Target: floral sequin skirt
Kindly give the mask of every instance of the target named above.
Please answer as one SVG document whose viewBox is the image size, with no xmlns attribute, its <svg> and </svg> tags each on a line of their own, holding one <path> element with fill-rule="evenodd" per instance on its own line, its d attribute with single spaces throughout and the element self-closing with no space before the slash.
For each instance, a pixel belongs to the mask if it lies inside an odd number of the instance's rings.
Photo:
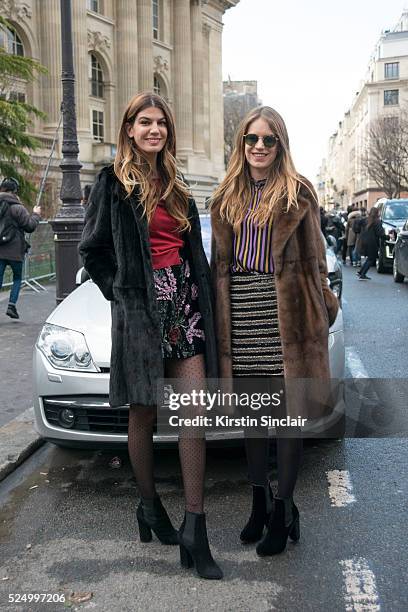
<svg viewBox="0 0 408 612">
<path fill-rule="evenodd" d="M 192 271 L 188 260 L 184 260 L 182 264 L 154 270 L 154 279 L 157 298 L 157 303 L 159 311 L 162 341 L 162 352 L 163 358 L 170 358 L 185 359 L 204 352 L 204 345 L 205 337 L 202 316 L 199 309 L 198 298 L 198 286 L 192 276 Z"/>
</svg>

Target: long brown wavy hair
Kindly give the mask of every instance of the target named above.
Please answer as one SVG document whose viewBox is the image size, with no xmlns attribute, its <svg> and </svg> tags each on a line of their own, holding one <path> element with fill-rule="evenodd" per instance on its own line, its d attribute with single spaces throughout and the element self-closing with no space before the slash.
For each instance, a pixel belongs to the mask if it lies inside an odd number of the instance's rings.
<svg viewBox="0 0 408 612">
<path fill-rule="evenodd" d="M 277 111 L 267 106 L 262 106 L 251 110 L 242 121 L 237 130 L 234 149 L 230 159 L 225 177 L 211 198 L 211 208 L 219 204 L 221 218 L 226 220 L 237 232 L 247 213 L 251 195 L 251 189 L 249 165 L 246 159 L 244 136 L 247 132 L 251 123 L 260 118 L 265 119 L 274 135 L 279 138 L 277 155 L 270 169 L 259 205 L 250 215 L 253 222 L 259 227 L 264 227 L 273 217 L 279 203 L 286 200 L 286 210 L 298 206 L 297 197 L 301 183 L 310 191 L 308 186 L 296 171 L 289 147 L 289 138 L 284 120 Z"/>
<path fill-rule="evenodd" d="M 135 188 L 139 190 L 140 201 L 144 208 L 144 212 L 149 223 L 160 198 L 165 200 L 167 212 L 178 221 L 180 231 L 189 230 L 191 226 L 188 217 L 188 199 L 190 194 L 188 186 L 184 183 L 177 171 L 176 152 L 176 138 L 174 120 L 172 112 L 165 100 L 160 96 L 151 92 L 143 92 L 134 96 L 129 102 L 125 110 L 118 135 L 117 151 L 114 162 L 114 171 L 117 177 L 123 185 L 129 198 Z M 127 128 L 133 124 L 138 114 L 145 109 L 155 107 L 162 111 L 166 120 L 167 128 L 167 138 L 164 146 L 157 156 L 157 170 L 161 181 L 156 182 L 152 180 L 153 170 L 147 158 L 127 132 Z"/>
<path fill-rule="evenodd" d="M 380 216 L 378 208 L 374 207 L 372 208 L 371 208 L 368 215 L 367 226 L 367 227 L 371 227 L 372 225 L 376 225 L 380 220 Z"/>
</svg>

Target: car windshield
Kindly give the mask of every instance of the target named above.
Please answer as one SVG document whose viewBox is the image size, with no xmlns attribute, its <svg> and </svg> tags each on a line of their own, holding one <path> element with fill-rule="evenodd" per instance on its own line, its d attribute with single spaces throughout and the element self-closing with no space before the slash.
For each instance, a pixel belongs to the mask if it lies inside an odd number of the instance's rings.
<svg viewBox="0 0 408 612">
<path fill-rule="evenodd" d="M 388 203 L 385 208 L 384 219 L 390 221 L 395 220 L 408 219 L 408 200 L 403 200 L 401 201 Z"/>
<path fill-rule="evenodd" d="M 200 219 L 202 238 L 204 249 L 208 260 L 210 260 L 211 254 L 211 222 L 209 214 L 200 214 Z"/>
</svg>

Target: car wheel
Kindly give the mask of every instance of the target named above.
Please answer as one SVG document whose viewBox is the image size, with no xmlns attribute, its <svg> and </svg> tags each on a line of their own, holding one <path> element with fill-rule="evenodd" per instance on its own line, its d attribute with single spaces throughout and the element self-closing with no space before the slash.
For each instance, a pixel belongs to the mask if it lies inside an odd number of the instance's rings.
<svg viewBox="0 0 408 612">
<path fill-rule="evenodd" d="M 380 250 L 378 260 L 377 258 L 376 267 L 378 273 L 384 273 L 386 272 L 386 268 L 384 264 L 384 256 L 382 250 Z"/>
<path fill-rule="evenodd" d="M 393 263 L 393 278 L 396 283 L 402 283 L 404 280 L 404 275 L 400 274 L 398 271 L 396 262 L 396 258 L 394 256 Z"/>
</svg>

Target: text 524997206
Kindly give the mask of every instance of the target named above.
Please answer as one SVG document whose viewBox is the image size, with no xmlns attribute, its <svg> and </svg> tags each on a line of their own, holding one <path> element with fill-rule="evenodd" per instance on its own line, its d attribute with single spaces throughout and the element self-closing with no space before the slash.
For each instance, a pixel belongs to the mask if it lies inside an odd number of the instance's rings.
<svg viewBox="0 0 408 612">
<path fill-rule="evenodd" d="M 66 598 L 65 594 L 61 593 L 10 593 L 8 596 L 8 603 L 51 603 L 58 602 L 65 603 Z"/>
</svg>

